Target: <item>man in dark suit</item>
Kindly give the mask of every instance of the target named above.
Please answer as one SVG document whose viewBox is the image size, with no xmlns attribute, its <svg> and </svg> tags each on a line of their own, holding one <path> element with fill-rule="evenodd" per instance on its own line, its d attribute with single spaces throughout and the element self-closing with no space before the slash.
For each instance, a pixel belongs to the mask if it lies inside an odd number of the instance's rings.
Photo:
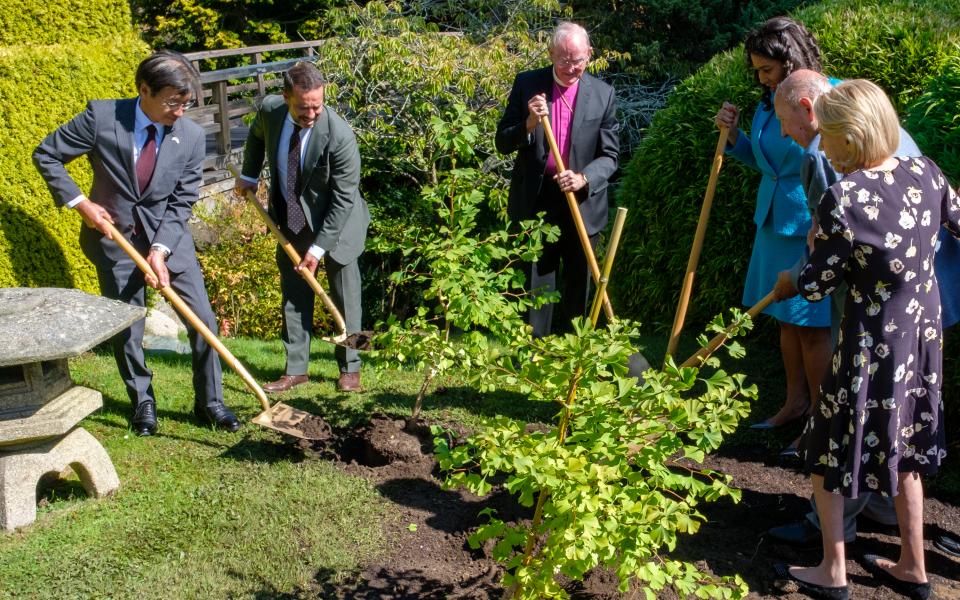
<svg viewBox="0 0 960 600">
<path fill-rule="evenodd" d="M 552 66 L 519 74 L 515 79 L 505 111 L 498 125 L 495 142 L 500 153 L 517 152 L 511 182 L 507 214 L 513 222 L 532 218 L 541 211 L 546 213 L 546 221 L 560 227 L 561 236 L 556 243 L 548 244 L 539 260 L 528 268 L 527 289 L 552 291 L 556 286 L 556 276 L 562 265 L 561 303 L 562 327 L 567 329 L 571 319 L 585 314 L 588 303 L 590 274 L 588 264 L 564 196 L 565 191 L 575 193 L 591 244 L 595 247 L 599 234 L 608 222 L 607 184 L 618 165 L 619 145 L 615 95 L 612 87 L 585 72 L 592 53 L 587 32 L 581 26 L 568 22 L 560 22 L 548 46 Z M 550 334 L 553 305 L 549 305 L 530 312 L 528 318 L 536 338 Z M 546 115 L 550 116 L 551 124 L 566 170 L 559 172 L 539 122 Z"/>
<path fill-rule="evenodd" d="M 193 239 L 187 222 L 198 196 L 205 147 L 203 130 L 182 113 L 194 103 L 199 86 L 196 71 L 183 55 L 161 50 L 141 62 L 136 73 L 137 98 L 89 101 L 86 110 L 45 138 L 32 155 L 57 204 L 76 209 L 85 221 L 80 233 L 80 246 L 96 268 L 102 294 L 138 306 L 145 306 L 145 282 L 156 289 L 170 285 L 213 332 L 217 329 L 197 260 Z M 156 405 L 151 372 L 146 366 L 142 345 L 144 326 L 142 319 L 114 338 L 114 355 L 134 409 L 131 423 L 137 435 L 153 435 L 157 429 Z M 217 354 L 192 327 L 188 327 L 193 364 L 196 415 L 222 429 L 237 431 L 240 423 L 223 403 L 221 366 Z M 113 224 L 145 256 L 157 277 L 146 278 L 127 254 L 111 239 L 104 222 Z M 84 194 L 65 168 L 66 163 L 86 154 L 94 172 L 90 195 Z"/>
<path fill-rule="evenodd" d="M 358 258 L 363 251 L 370 217 L 367 206 L 359 191 L 360 157 L 355 135 L 345 120 L 324 103 L 324 79 L 313 63 L 300 62 L 285 73 L 283 96 L 266 96 L 257 113 L 246 142 L 242 175 L 236 182 L 238 195 L 256 189 L 259 174 L 266 158 L 271 176 L 268 212 L 302 257 L 300 265 L 294 265 L 278 245 L 276 257 L 281 277 L 283 312 L 282 338 L 286 352 L 285 375 L 263 386 L 267 392 L 283 392 L 308 381 L 308 368 L 315 295 L 298 272 L 305 269 L 315 274 L 321 258 L 324 263 L 333 301 L 343 315 L 348 334 L 358 332 L 361 326 L 361 283 Z M 337 346 L 336 356 L 340 372 L 337 386 L 340 391 L 360 391 L 360 362 L 357 351 Z"/>
</svg>

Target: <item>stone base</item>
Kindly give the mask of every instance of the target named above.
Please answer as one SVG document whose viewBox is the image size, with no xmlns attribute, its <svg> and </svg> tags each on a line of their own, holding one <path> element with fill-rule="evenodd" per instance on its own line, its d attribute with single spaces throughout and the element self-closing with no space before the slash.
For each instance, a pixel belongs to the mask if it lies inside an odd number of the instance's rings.
<svg viewBox="0 0 960 600">
<path fill-rule="evenodd" d="M 63 437 L 21 449 L 0 450 L 0 527 L 8 531 L 30 524 L 36 519 L 36 499 L 37 485 L 43 475 L 53 472 L 59 473 L 70 467 L 75 471 L 88 494 L 98 498 L 111 494 L 119 488 L 119 479 L 109 456 L 98 440 L 82 428 L 76 428 Z"/>
</svg>

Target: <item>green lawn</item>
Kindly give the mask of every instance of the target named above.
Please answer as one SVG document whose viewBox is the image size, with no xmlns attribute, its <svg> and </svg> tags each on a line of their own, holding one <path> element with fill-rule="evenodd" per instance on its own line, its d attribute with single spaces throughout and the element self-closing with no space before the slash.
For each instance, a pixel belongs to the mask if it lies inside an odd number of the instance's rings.
<svg viewBox="0 0 960 600">
<path fill-rule="evenodd" d="M 146 439 L 133 436 L 126 425 L 130 407 L 110 353 L 90 352 L 72 361 L 71 369 L 77 383 L 102 391 L 105 407 L 81 422 L 105 446 L 120 476 L 121 488 L 113 498 L 89 500 L 75 477 L 41 488 L 37 523 L 11 534 L 0 534 L 0 597 L 36 598 L 196 598 L 306 596 L 315 581 L 337 581 L 384 551 L 381 524 L 395 515 L 368 481 L 345 474 L 328 461 L 306 459 L 286 438 L 250 423 L 234 434 L 213 431 L 194 420 L 189 358 L 172 355 L 150 355 L 148 362 L 154 370 L 161 434 Z M 374 411 L 408 416 L 420 379 L 415 372 L 377 371 L 367 363 L 363 372 L 364 394 L 339 394 L 334 387 L 337 370 L 330 345 L 316 343 L 310 372 L 315 381 L 281 396 L 285 403 L 321 415 L 337 427 L 363 422 Z M 473 427 L 489 416 L 504 415 L 523 420 L 551 422 L 557 407 L 531 402 L 514 393 L 479 394 L 463 380 L 450 378 L 439 382 L 443 392 L 428 396 L 423 407 L 425 418 Z M 746 372 L 762 393 L 748 422 L 776 411 L 783 397 L 782 368 L 772 331 L 764 325 L 745 342 L 748 357 L 737 362 L 724 358 L 726 370 Z M 231 349 L 259 381 L 269 381 L 281 374 L 284 353 L 279 342 L 226 340 Z M 225 373 L 225 402 L 245 421 L 260 412 L 259 404 L 234 373 Z M 758 432 L 742 427 L 727 444 L 766 445 L 773 453 L 798 432 Z M 646 357 L 659 365 L 666 341 L 660 337 L 644 339 Z M 678 353 L 684 359 L 694 350 L 693 334 L 687 334 Z"/>
</svg>

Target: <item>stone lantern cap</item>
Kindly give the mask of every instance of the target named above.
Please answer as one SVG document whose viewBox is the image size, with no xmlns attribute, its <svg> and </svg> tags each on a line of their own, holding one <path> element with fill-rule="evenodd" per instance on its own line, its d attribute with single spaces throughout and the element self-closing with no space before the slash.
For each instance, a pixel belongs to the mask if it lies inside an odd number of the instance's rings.
<svg viewBox="0 0 960 600">
<path fill-rule="evenodd" d="M 147 309 L 72 289 L 50 288 L 0 288 L 0 367 L 63 359 L 77 355 L 105 341 L 145 316 Z"/>
</svg>

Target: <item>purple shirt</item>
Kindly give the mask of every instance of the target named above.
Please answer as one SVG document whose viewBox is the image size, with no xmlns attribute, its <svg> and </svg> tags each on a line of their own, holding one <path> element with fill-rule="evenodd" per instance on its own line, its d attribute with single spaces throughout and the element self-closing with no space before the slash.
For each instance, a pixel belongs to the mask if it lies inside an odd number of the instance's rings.
<svg viewBox="0 0 960 600">
<path fill-rule="evenodd" d="M 568 168 L 572 124 L 576 104 L 579 81 L 568 87 L 562 87 L 554 80 L 552 93 L 551 112 L 551 124 L 564 165 Z M 557 165 L 552 152 L 548 154 L 545 170 L 545 174 L 552 175 L 557 174 Z"/>
</svg>

